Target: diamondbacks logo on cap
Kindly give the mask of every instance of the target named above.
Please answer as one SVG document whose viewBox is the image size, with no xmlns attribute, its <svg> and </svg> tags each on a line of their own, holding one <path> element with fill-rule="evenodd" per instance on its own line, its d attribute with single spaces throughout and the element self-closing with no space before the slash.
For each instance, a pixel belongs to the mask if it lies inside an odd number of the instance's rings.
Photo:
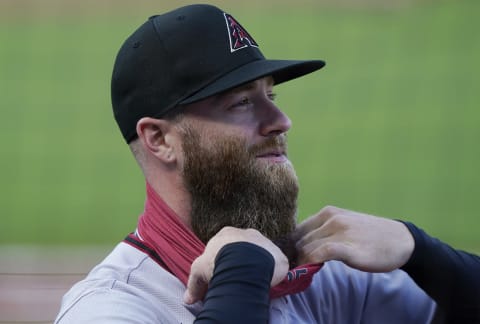
<svg viewBox="0 0 480 324">
<path fill-rule="evenodd" d="M 259 46 L 255 41 L 250 35 L 230 14 L 224 13 L 228 31 L 230 43 L 230 49 L 232 53 L 240 49 L 245 48 L 250 46 L 257 47 Z"/>
</svg>

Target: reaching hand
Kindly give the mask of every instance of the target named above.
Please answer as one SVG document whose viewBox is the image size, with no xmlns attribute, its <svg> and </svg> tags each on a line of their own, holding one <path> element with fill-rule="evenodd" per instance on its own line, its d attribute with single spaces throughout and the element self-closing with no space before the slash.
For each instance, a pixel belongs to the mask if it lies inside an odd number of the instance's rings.
<svg viewBox="0 0 480 324">
<path fill-rule="evenodd" d="M 203 254 L 192 263 L 191 270 L 187 285 L 187 289 L 184 295 L 184 303 L 190 304 L 203 299 L 207 291 L 208 285 L 213 274 L 215 259 L 220 249 L 227 244 L 235 242 L 247 242 L 255 244 L 263 248 L 272 254 L 275 261 L 275 266 L 273 276 L 271 282 L 272 287 L 284 279 L 288 271 L 289 262 L 287 258 L 276 245 L 257 231 L 253 229 L 240 229 L 232 227 L 225 227 L 217 233 L 207 244 Z"/>
<path fill-rule="evenodd" d="M 400 222 L 329 206 L 324 208 L 317 214 L 312 216 L 297 226 L 294 236 L 299 254 L 299 264 L 308 263 L 318 263 L 333 260 L 339 260 L 352 267 L 363 271 L 374 272 L 388 272 L 403 266 L 408 260 L 414 249 L 414 239 L 405 225 Z"/>
</svg>

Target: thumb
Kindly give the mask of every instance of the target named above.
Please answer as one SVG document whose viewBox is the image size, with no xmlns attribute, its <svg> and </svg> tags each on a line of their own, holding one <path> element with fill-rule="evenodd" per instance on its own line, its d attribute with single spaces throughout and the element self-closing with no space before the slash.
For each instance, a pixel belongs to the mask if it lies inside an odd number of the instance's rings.
<svg viewBox="0 0 480 324">
<path fill-rule="evenodd" d="M 208 280 L 206 274 L 202 269 L 200 265 L 201 261 L 201 258 L 199 258 L 192 263 L 190 275 L 188 279 L 186 291 L 185 292 L 183 298 L 185 304 L 192 304 L 198 301 L 203 299 L 208 289 Z"/>
</svg>

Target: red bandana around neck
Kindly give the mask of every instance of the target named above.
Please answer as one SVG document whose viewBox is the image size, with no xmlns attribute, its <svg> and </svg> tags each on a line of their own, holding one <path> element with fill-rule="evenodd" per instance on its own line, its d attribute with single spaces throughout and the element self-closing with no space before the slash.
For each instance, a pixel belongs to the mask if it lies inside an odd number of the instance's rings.
<svg viewBox="0 0 480 324">
<path fill-rule="evenodd" d="M 175 213 L 161 198 L 147 182 L 146 187 L 147 196 L 146 200 L 144 213 L 140 216 L 137 229 L 138 237 L 148 248 L 156 253 L 164 264 L 160 265 L 165 267 L 181 281 L 186 285 L 187 283 L 191 265 L 195 259 L 203 253 L 205 246 L 198 238 L 179 218 Z M 271 288 L 270 293 L 270 298 L 276 298 L 291 294 L 299 293 L 307 288 L 311 283 L 314 274 L 319 271 L 322 266 L 321 264 L 309 264 L 299 266 L 289 271 L 285 279 L 279 284 Z"/>
</svg>

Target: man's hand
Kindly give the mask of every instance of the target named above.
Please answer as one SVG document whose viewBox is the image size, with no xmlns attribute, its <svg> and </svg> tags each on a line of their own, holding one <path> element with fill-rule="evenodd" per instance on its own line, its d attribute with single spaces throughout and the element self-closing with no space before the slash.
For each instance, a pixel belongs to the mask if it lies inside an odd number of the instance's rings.
<svg viewBox="0 0 480 324">
<path fill-rule="evenodd" d="M 284 279 L 288 271 L 289 262 L 287 258 L 277 246 L 255 229 L 240 229 L 232 227 L 225 227 L 217 233 L 207 244 L 203 254 L 192 263 L 191 270 L 187 285 L 187 289 L 184 295 L 184 303 L 190 304 L 203 299 L 207 291 L 209 282 L 212 277 L 215 264 L 215 259 L 219 251 L 224 245 L 235 242 L 247 242 L 255 244 L 263 248 L 272 254 L 275 261 L 275 266 L 271 286 L 274 286 Z"/>
<path fill-rule="evenodd" d="M 299 264 L 310 263 L 318 263 L 333 260 L 339 260 L 352 267 L 363 271 L 374 272 L 388 272 L 403 266 L 408 260 L 414 250 L 414 239 L 405 225 L 400 222 L 329 206 L 324 208 L 317 214 L 312 216 L 298 225 L 294 236 L 299 254 Z"/>
</svg>

